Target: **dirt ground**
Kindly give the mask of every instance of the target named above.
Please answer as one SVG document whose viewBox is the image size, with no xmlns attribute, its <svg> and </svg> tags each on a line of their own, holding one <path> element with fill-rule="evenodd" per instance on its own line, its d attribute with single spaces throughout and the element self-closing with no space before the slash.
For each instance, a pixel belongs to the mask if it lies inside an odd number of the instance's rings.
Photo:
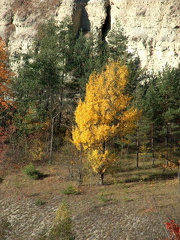
<svg viewBox="0 0 180 240">
<path fill-rule="evenodd" d="M 77 240 L 157 240 L 167 238 L 166 231 L 163 223 L 173 219 L 175 222 L 180 223 L 180 184 L 178 178 L 146 182 L 142 181 L 129 183 L 113 183 L 100 186 L 86 182 L 84 185 L 80 185 L 74 180 L 69 178 L 67 171 L 56 166 L 45 166 L 40 169 L 49 176 L 41 180 L 33 180 L 23 176 L 22 172 L 18 169 L 4 174 L 3 180 L 0 184 L 0 240 L 37 240 L 43 231 L 48 231 L 52 225 L 57 210 L 59 206 L 63 201 L 67 202 L 71 212 L 73 226 L 73 230 Z M 80 194 L 76 195 L 66 195 L 61 192 L 70 185 L 77 187 Z"/>
</svg>

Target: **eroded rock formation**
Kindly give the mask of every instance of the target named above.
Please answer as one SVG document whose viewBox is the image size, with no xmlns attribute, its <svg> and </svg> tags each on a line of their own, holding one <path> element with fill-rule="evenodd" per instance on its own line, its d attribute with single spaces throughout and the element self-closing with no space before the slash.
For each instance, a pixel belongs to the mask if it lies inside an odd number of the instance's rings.
<svg viewBox="0 0 180 240">
<path fill-rule="evenodd" d="M 175 68 L 179 66 L 180 42 L 180 0 L 121 0 L 30 0 L 1 0 L 0 5 L 0 36 L 6 39 L 12 57 L 20 52 L 26 52 L 30 46 L 38 25 L 49 18 L 54 17 L 57 21 L 61 21 L 67 16 L 72 18 L 76 29 L 82 28 L 84 32 L 92 31 L 104 40 L 107 36 L 109 31 L 115 28 L 117 19 L 128 37 L 128 46 L 130 50 L 135 52 L 140 58 L 142 67 L 146 67 L 148 69 L 152 69 L 156 71 L 161 70 L 166 63 Z"/>
</svg>

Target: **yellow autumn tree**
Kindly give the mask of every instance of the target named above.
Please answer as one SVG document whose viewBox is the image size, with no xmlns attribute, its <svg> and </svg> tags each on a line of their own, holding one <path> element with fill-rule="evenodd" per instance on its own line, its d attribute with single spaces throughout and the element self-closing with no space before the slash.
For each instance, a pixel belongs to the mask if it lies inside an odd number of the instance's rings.
<svg viewBox="0 0 180 240">
<path fill-rule="evenodd" d="M 140 116 L 140 112 L 138 110 L 131 106 L 131 97 L 124 91 L 127 83 L 128 75 L 128 70 L 126 66 L 122 65 L 118 62 L 110 62 L 100 74 L 95 72 L 90 76 L 89 81 L 86 86 L 86 93 L 84 101 L 80 101 L 76 109 L 75 114 L 76 125 L 72 132 L 73 143 L 75 144 L 76 148 L 80 150 L 89 151 L 88 158 L 94 172 L 100 173 L 101 184 L 103 184 L 103 178 L 105 172 L 115 159 L 109 152 L 107 149 L 107 143 L 118 135 L 122 138 L 133 131 L 136 127 L 136 123 Z"/>
</svg>

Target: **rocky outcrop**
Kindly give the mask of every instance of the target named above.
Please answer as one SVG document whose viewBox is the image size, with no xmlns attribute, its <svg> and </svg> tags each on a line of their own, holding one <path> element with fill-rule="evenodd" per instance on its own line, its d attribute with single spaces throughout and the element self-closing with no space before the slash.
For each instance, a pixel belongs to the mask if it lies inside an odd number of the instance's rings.
<svg viewBox="0 0 180 240">
<path fill-rule="evenodd" d="M 0 34 L 2 38 L 6 40 L 10 54 L 11 58 L 20 52 L 26 52 L 31 45 L 34 37 L 36 33 L 38 25 L 43 22 L 55 15 L 56 15 L 56 9 L 61 6 L 61 1 L 57 0 L 30 0 L 32 1 L 26 0 L 14 0 L 14 2 L 11 0 L 0 0 Z"/>
<path fill-rule="evenodd" d="M 180 46 L 180 0 L 135 0 L 137 1 L 129 0 L 111 0 L 111 7 L 112 25 L 115 21 L 116 16 L 122 27 L 124 27 L 125 32 L 128 37 L 129 41 L 129 48 L 130 48 L 137 52 L 141 60 L 142 66 L 151 69 L 157 70 L 162 69 L 165 64 L 168 64 L 174 67 L 178 67 L 179 62 Z"/>
<path fill-rule="evenodd" d="M 7 42 L 12 57 L 20 52 L 26 52 L 30 46 L 38 25 L 49 18 L 54 17 L 57 21 L 61 21 L 67 16 L 72 18 L 76 29 L 83 28 L 84 32 L 92 31 L 99 37 L 105 38 L 111 30 L 115 28 L 117 19 L 128 38 L 128 46 L 129 50 L 135 52 L 140 58 L 142 67 L 156 71 L 160 70 L 167 64 L 173 67 L 179 67 L 180 41 L 180 1 L 178 0 L 128 0 L 30 0 L 14 0 L 13 4 L 11 0 L 1 0 L 0 5 L 0 34 Z"/>
</svg>

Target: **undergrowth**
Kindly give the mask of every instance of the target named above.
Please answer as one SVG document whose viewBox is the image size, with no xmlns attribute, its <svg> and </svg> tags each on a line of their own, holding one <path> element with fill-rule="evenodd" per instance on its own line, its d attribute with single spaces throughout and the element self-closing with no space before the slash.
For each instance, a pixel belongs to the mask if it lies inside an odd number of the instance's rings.
<svg viewBox="0 0 180 240">
<path fill-rule="evenodd" d="M 66 187 L 62 192 L 63 194 L 68 195 L 76 195 L 80 194 L 80 192 L 77 187 L 70 185 L 68 187 L 67 185 L 67 189 Z"/>
<path fill-rule="evenodd" d="M 69 208 L 66 202 L 62 202 L 57 211 L 56 216 L 53 227 L 52 228 L 49 234 L 48 240 L 74 240 L 75 238 L 72 229 L 72 222 Z"/>
<path fill-rule="evenodd" d="M 0 177 L 0 183 L 4 180 L 2 179 L 4 178 Z"/>
<path fill-rule="evenodd" d="M 9 231 L 11 227 L 11 225 L 6 218 L 5 219 L 4 217 L 0 219 L 0 239 L 4 239 L 5 235 L 6 235 L 7 231 Z"/>
<path fill-rule="evenodd" d="M 37 170 L 33 163 L 30 163 L 27 165 L 23 168 L 22 167 L 22 171 L 24 174 L 32 179 L 36 180 L 44 178 L 46 175 Z"/>
</svg>

